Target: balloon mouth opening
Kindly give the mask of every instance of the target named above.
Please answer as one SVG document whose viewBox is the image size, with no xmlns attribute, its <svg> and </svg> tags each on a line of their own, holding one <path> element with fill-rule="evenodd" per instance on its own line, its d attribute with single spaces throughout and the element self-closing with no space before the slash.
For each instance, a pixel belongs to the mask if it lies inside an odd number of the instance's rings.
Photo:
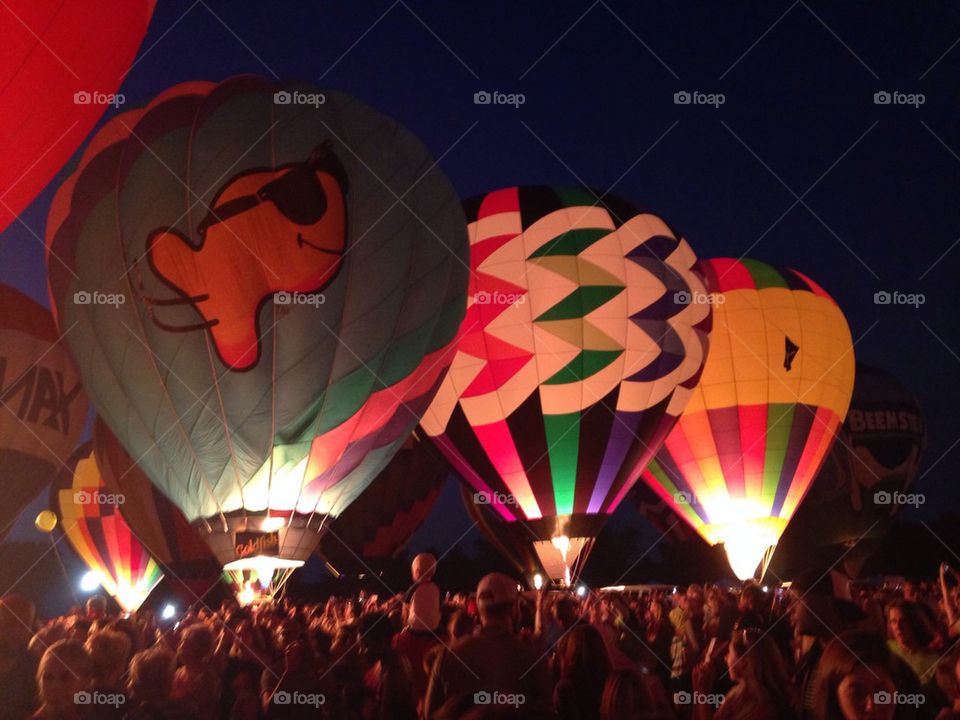
<svg viewBox="0 0 960 720">
<path fill-rule="evenodd" d="M 778 534 L 766 525 L 749 523 L 728 528 L 724 534 L 723 545 L 730 566 L 737 578 L 743 581 L 754 577 L 758 568 L 763 564 L 763 573 L 766 569 L 766 565 L 770 558 L 779 538 Z"/>
<path fill-rule="evenodd" d="M 547 540 L 534 541 L 533 546 L 539 561 L 547 577 L 568 586 L 572 585 L 576 580 L 583 562 L 586 558 L 592 545 L 592 538 L 586 537 L 570 537 L 566 535 L 559 535 Z"/>
<path fill-rule="evenodd" d="M 260 555 L 257 556 L 238 559 L 224 565 L 223 569 L 229 571 L 241 571 L 248 570 L 272 572 L 279 569 L 293 569 L 302 567 L 305 561 Z"/>
</svg>

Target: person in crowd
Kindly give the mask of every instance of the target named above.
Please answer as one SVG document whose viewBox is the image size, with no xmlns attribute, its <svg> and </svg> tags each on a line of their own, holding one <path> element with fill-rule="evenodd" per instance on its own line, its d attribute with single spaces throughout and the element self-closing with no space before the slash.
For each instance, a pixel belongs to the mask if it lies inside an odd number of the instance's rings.
<svg viewBox="0 0 960 720">
<path fill-rule="evenodd" d="M 360 649 L 366 670 L 363 681 L 364 693 L 361 720 L 416 720 L 418 716 L 417 706 L 418 694 L 413 678 L 413 671 L 407 658 L 390 647 L 393 631 L 386 615 L 381 612 L 371 612 L 359 621 Z"/>
<path fill-rule="evenodd" d="M 571 628 L 557 645 L 558 680 L 554 692 L 554 704 L 559 720 L 599 720 L 602 697 L 611 666 L 605 643 L 599 631 L 593 625 L 579 624 Z"/>
<path fill-rule="evenodd" d="M 936 716 L 936 720 L 960 720 L 960 672 L 960 646 L 955 646 L 945 655 L 938 662 L 935 674 L 936 681 L 945 701 L 944 706 Z"/>
<path fill-rule="evenodd" d="M 446 720 L 460 717 L 480 704 L 491 704 L 496 697 L 504 700 L 497 707 L 505 714 L 513 711 L 513 717 L 535 718 L 553 718 L 551 695 L 546 656 L 538 642 L 518 638 L 518 593 L 516 581 L 500 573 L 491 573 L 482 578 L 477 589 L 477 603 L 481 627 L 478 633 L 458 641 L 440 653 L 431 671 L 424 709 L 425 720 Z M 516 704 L 522 695 L 523 705 Z"/>
<path fill-rule="evenodd" d="M 395 643 L 396 650 L 407 659 L 412 670 L 414 686 L 417 696 L 422 697 L 426 691 L 427 673 L 425 666 L 427 656 L 439 642 L 438 635 L 441 620 L 440 593 L 439 587 L 433 582 L 437 565 L 436 557 L 429 553 L 419 553 L 412 562 L 411 569 L 413 584 L 404 597 L 403 614 L 405 622 L 403 630 L 396 638 Z"/>
<path fill-rule="evenodd" d="M 766 608 L 767 598 L 760 585 L 752 581 L 746 583 L 740 593 L 738 604 L 739 616 L 735 626 L 737 629 L 752 628 L 766 629 L 768 622 Z"/>
<path fill-rule="evenodd" d="M 81 643 L 75 640 L 61 640 L 50 646 L 44 653 L 37 672 L 37 685 L 39 689 L 40 708 L 32 715 L 32 720 L 82 720 L 88 716 L 92 700 L 91 687 L 93 679 L 93 667 L 90 657 Z"/>
<path fill-rule="evenodd" d="M 793 678 L 794 697 L 796 701 L 796 713 L 800 720 L 807 720 L 813 716 L 817 699 L 817 681 L 818 665 L 825 647 L 836 635 L 839 629 L 839 622 L 832 598 L 819 593 L 811 593 L 796 596 L 790 607 L 789 616 L 793 628 L 795 660 Z"/>
<path fill-rule="evenodd" d="M 787 720 L 794 718 L 793 702 L 790 690 L 790 681 L 785 662 L 775 643 L 766 631 L 753 627 L 734 630 L 729 644 L 726 657 L 727 672 L 734 685 L 715 709 L 713 700 L 715 681 L 715 665 L 704 662 L 695 668 L 693 675 L 693 692 L 690 696 L 695 720 L 765 720 L 772 718 Z"/>
<path fill-rule="evenodd" d="M 216 720 L 219 713 L 221 686 L 220 676 L 213 664 L 215 637 L 211 628 L 204 624 L 198 623 L 187 626 L 181 637 L 178 652 L 178 659 L 181 664 L 175 674 L 172 695 L 173 699 L 182 700 L 192 707 L 198 720 Z"/>
<path fill-rule="evenodd" d="M 160 644 L 136 653 L 131 661 L 128 683 L 131 710 L 124 716 L 124 720 L 196 720 L 197 716 L 189 704 L 172 698 L 172 692 L 176 667 L 175 655 Z"/>
<path fill-rule="evenodd" d="M 939 657 L 937 653 L 930 650 L 931 637 L 928 633 L 915 603 L 901 599 L 896 599 L 889 604 L 886 609 L 889 648 L 911 668 L 924 687 L 933 687 L 935 680 L 934 675 Z"/>
<path fill-rule="evenodd" d="M 820 661 L 814 720 L 908 720 L 923 717 L 921 706 L 926 702 L 913 704 L 901 701 L 901 697 L 920 697 L 920 686 L 910 669 L 892 653 L 879 635 L 864 630 L 850 630 L 841 633 L 827 644 Z"/>
<path fill-rule="evenodd" d="M 102 595 L 95 595 L 87 599 L 85 606 L 86 612 L 86 618 L 90 623 L 101 622 L 107 617 L 107 599 Z"/>
<path fill-rule="evenodd" d="M 600 720 L 675 720 L 676 715 L 662 684 L 656 676 L 650 673 L 627 670 L 615 670 L 610 673 L 604 688 L 600 710 Z"/>
<path fill-rule="evenodd" d="M 31 652 L 31 639 L 36 621 L 36 609 L 31 601 L 19 595 L 11 595 L 0 599 L 0 688 L 3 692 L 1 714 L 11 720 L 23 720 L 31 715 L 36 705 L 37 693 L 36 681 L 38 662 L 44 651 L 65 635 L 65 631 L 57 637 L 50 636 L 47 642 L 42 642 L 34 649 L 40 652 Z"/>
<path fill-rule="evenodd" d="M 316 667 L 309 644 L 303 639 L 296 639 L 285 643 L 281 642 L 284 658 L 284 667 L 279 678 L 271 668 L 264 668 L 261 677 L 261 699 L 263 707 L 263 716 L 269 720 L 293 719 L 315 717 L 319 706 L 326 703 L 326 699 L 316 672 Z"/>
<path fill-rule="evenodd" d="M 126 710 L 127 700 L 123 680 L 126 675 L 131 653 L 131 640 L 124 633 L 112 630 L 104 630 L 88 637 L 85 646 L 92 662 L 92 688 L 96 698 L 109 698 L 112 702 L 106 702 L 96 708 L 98 717 L 108 720 L 114 718 L 118 720 Z"/>
</svg>

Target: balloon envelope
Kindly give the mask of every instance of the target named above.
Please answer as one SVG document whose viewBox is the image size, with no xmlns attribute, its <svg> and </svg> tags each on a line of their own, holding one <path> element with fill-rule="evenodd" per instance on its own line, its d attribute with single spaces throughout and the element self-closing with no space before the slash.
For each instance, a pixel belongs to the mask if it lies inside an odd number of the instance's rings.
<svg viewBox="0 0 960 720">
<path fill-rule="evenodd" d="M 868 558 L 858 551 L 847 552 L 855 544 L 873 548 L 889 527 L 893 516 L 908 502 L 911 488 L 919 472 L 927 442 L 926 424 L 917 398 L 896 377 L 858 361 L 850 409 L 827 459 L 786 530 L 782 543 L 785 551 L 796 557 L 795 566 L 814 549 L 834 547 L 837 553 L 845 553 L 844 564 L 851 555 L 862 562 Z"/>
<path fill-rule="evenodd" d="M 532 543 L 548 576 L 566 580 L 580 553 L 586 550 L 683 409 L 703 366 L 710 313 L 709 304 L 684 301 L 690 294 L 704 295 L 703 282 L 691 269 L 697 259 L 688 244 L 655 215 L 639 214 L 618 198 L 600 199 L 590 191 L 576 188 L 517 187 L 496 191 L 467 203 L 473 273 L 456 358 L 421 426 L 459 473 L 506 523 L 504 531 L 516 543 Z"/>
<path fill-rule="evenodd" d="M 217 84 L 198 82 L 175 85 L 141 109 L 118 115 L 93 138 L 76 169 L 54 197 L 47 228 L 48 255 L 65 258 L 70 271 L 48 260 L 50 289 L 64 328 L 78 324 L 67 339 L 102 418 L 155 485 L 202 531 L 221 563 L 232 568 L 300 565 L 315 548 L 325 516 L 338 516 L 381 470 L 412 431 L 444 375 L 465 304 L 467 242 L 462 210 L 452 187 L 417 139 L 406 129 L 353 97 L 304 84 L 278 83 L 246 75 Z"/>
<path fill-rule="evenodd" d="M 197 528 L 191 525 L 179 510 L 152 484 L 143 471 L 133 460 L 103 421 L 98 416 L 93 427 L 92 448 L 106 491 L 126 498 L 118 507 L 123 518 L 164 572 L 167 582 L 177 594 L 186 598 L 191 603 L 207 594 L 221 580 L 221 568 Z"/>
<path fill-rule="evenodd" d="M 847 412 L 853 384 L 854 360 L 851 335 L 841 309 L 817 284 L 797 271 L 777 268 L 754 260 L 714 259 L 700 262 L 715 311 L 709 352 L 703 374 L 684 413 L 643 475 L 647 483 L 711 544 L 723 543 L 734 572 L 741 578 L 752 576 L 763 558 L 774 547 L 818 471 Z"/>
<path fill-rule="evenodd" d="M 0 233 L 19 215 L 60 170 L 108 108 L 122 104 L 117 92 L 145 35 L 156 0 L 4 0 L 0 12 L 0 159 Z"/>
<path fill-rule="evenodd" d="M 73 548 L 89 568 L 98 575 L 102 586 L 128 612 L 136 611 L 163 578 L 160 568 L 122 517 L 119 508 L 126 500 L 124 496 L 109 492 L 105 485 L 90 443 L 86 443 L 79 448 L 54 483 L 51 501 L 60 514 L 62 531 Z"/>
<path fill-rule="evenodd" d="M 21 512 L 53 478 L 70 456 L 80 437 L 88 407 L 78 373 L 57 333 L 50 312 L 19 291 L 0 284 L 0 491 L 4 500 L 0 506 L 0 541 L 5 536 Z"/>
<path fill-rule="evenodd" d="M 339 573 L 361 573 L 375 569 L 380 561 L 397 557 L 404 549 L 435 506 L 449 471 L 415 436 L 411 435 L 387 466 L 361 495 L 337 518 L 328 522 L 317 552 L 332 567 Z"/>
</svg>

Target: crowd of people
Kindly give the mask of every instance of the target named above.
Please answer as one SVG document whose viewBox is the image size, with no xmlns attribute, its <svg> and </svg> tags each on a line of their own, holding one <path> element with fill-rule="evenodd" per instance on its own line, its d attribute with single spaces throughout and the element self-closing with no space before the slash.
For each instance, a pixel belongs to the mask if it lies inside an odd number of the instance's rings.
<svg viewBox="0 0 960 720">
<path fill-rule="evenodd" d="M 246 607 L 226 603 L 215 609 L 199 605 L 169 623 L 144 610 L 130 615 L 108 613 L 105 597 L 95 597 L 66 615 L 40 623 L 32 602 L 14 594 L 0 599 L 0 718 L 46 720 L 270 720 L 286 718 L 343 718 L 353 720 L 435 720 L 513 717 L 570 720 L 682 719 L 687 720 L 857 720 L 921 718 L 960 720 L 960 616 L 956 575 L 943 565 L 939 581 L 861 586 L 844 601 L 818 587 L 766 588 L 750 581 L 736 590 L 708 584 L 672 589 L 575 593 L 558 590 L 523 592 L 515 579 L 495 572 L 482 578 L 473 594 L 444 595 L 433 581 L 436 562 L 423 554 L 413 561 L 414 584 L 404 595 L 335 597 L 316 605 L 285 600 Z"/>
</svg>

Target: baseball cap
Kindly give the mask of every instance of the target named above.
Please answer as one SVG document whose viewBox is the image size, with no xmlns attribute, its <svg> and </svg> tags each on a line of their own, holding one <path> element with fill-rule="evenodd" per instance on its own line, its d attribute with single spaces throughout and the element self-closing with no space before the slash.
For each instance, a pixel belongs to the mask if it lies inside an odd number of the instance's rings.
<svg viewBox="0 0 960 720">
<path fill-rule="evenodd" d="M 516 601 L 518 594 L 516 580 L 502 573 L 490 573 L 481 579 L 477 588 L 477 602 L 479 607 L 487 607 L 508 604 Z"/>
</svg>

